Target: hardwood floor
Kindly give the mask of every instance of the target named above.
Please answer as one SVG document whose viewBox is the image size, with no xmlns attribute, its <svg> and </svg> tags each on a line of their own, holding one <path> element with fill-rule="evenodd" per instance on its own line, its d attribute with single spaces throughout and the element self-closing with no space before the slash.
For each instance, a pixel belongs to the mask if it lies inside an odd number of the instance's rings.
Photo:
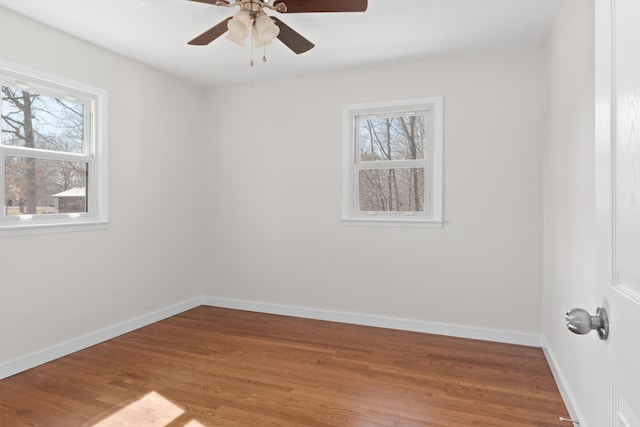
<svg viewBox="0 0 640 427">
<path fill-rule="evenodd" d="M 0 426 L 99 426 L 171 427 L 236 426 L 566 426 L 558 417 L 568 416 L 541 349 L 535 348 L 262 314 L 203 306 L 28 371 L 0 381 Z"/>
</svg>

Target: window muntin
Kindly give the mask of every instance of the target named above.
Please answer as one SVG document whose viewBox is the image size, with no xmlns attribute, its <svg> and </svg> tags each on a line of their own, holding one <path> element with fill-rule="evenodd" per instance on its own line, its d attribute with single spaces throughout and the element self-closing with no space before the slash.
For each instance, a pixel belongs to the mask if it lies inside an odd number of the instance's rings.
<svg viewBox="0 0 640 427">
<path fill-rule="evenodd" d="M 72 82 L 34 70 L 27 70 L 17 65 L 0 62 L 0 196 L 3 204 L 0 213 L 0 235 L 6 235 L 65 230 L 80 226 L 86 229 L 107 223 L 106 182 L 106 131 L 105 126 L 106 92 L 77 82 Z"/>
<path fill-rule="evenodd" d="M 433 97 L 408 100 L 346 106 L 344 122 L 345 130 L 344 147 L 343 210 L 342 220 L 347 223 L 364 224 L 421 224 L 429 226 L 442 226 L 442 97 Z"/>
</svg>

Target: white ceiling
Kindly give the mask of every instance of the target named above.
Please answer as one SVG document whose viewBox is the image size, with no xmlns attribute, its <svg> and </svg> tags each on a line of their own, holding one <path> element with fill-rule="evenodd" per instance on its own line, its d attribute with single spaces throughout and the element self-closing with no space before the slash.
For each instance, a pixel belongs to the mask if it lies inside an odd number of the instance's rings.
<svg viewBox="0 0 640 427">
<path fill-rule="evenodd" d="M 250 49 L 241 47 L 222 37 L 203 47 L 186 45 L 188 41 L 237 11 L 237 7 L 227 8 L 184 0 L 0 0 L 0 5 L 93 43 L 181 77 L 203 87 L 210 87 L 235 83 L 287 78 L 369 66 L 543 44 L 553 20 L 558 0 L 369 0 L 368 10 L 363 13 L 334 13 L 278 14 L 281 20 L 313 42 L 316 48 L 297 56 L 278 41 L 267 47 L 268 63 L 262 63 L 262 48 L 255 51 L 256 66 L 249 67 Z"/>
</svg>

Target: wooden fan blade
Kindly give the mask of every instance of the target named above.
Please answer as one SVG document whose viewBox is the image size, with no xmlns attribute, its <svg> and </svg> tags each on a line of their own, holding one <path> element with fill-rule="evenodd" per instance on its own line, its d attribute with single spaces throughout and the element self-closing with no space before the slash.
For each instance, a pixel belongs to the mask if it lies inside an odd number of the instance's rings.
<svg viewBox="0 0 640 427">
<path fill-rule="evenodd" d="M 233 17 L 229 17 L 203 33 L 187 43 L 193 45 L 206 45 L 210 43 L 214 40 L 219 37 L 227 31 L 227 23 Z"/>
<path fill-rule="evenodd" d="M 275 17 L 271 17 L 280 29 L 280 31 L 277 37 L 281 42 L 291 49 L 294 53 L 299 54 L 303 53 L 313 48 L 314 44 L 277 18 Z"/>
<path fill-rule="evenodd" d="M 229 1 L 225 0 L 189 0 L 191 1 L 209 4 L 213 5 L 224 6 L 228 6 L 230 5 Z"/>
<path fill-rule="evenodd" d="M 286 5 L 286 13 L 300 13 L 323 12 L 362 12 L 366 11 L 368 4 L 368 0 L 276 0 L 273 5 L 276 6 L 282 3 Z"/>
</svg>

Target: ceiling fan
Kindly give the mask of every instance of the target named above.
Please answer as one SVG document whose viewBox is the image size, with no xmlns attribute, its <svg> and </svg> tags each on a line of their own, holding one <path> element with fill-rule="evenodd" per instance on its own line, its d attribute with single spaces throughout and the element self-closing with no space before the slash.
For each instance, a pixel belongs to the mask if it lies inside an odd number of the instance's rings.
<svg viewBox="0 0 640 427">
<path fill-rule="evenodd" d="M 233 3 L 227 0 L 189 0 L 224 7 L 240 6 L 240 10 L 235 16 L 227 18 L 187 43 L 191 45 L 207 45 L 228 31 L 227 38 L 243 46 L 247 38 L 251 35 L 251 47 L 261 47 L 272 42 L 276 37 L 296 54 L 301 54 L 313 48 L 314 44 L 277 18 L 267 15 L 263 9 L 267 9 L 282 13 L 344 12 L 364 12 L 367 8 L 367 0 L 237 0 Z"/>
</svg>

